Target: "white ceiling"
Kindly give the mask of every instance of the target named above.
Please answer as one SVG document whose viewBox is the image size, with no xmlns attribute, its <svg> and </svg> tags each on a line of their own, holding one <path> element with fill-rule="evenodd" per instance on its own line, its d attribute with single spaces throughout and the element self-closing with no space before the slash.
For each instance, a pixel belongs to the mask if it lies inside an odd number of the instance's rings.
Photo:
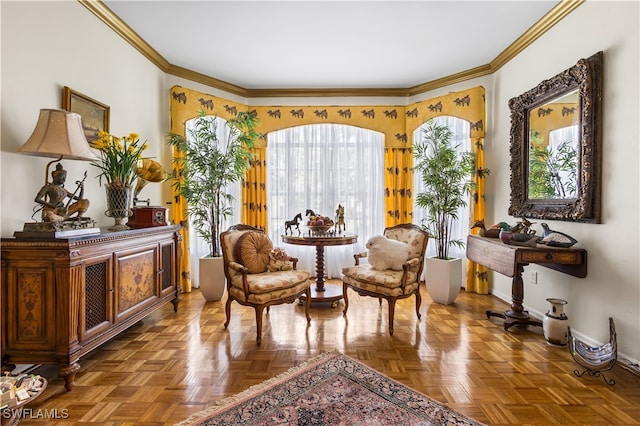
<svg viewBox="0 0 640 426">
<path fill-rule="evenodd" d="M 557 4 L 559 0 L 481 1 L 166 1 L 136 1 L 104 0 L 104 4 L 140 36 L 169 63 L 247 89 L 282 89 L 375 88 L 408 88 L 488 64 L 508 47 Z"/>
</svg>

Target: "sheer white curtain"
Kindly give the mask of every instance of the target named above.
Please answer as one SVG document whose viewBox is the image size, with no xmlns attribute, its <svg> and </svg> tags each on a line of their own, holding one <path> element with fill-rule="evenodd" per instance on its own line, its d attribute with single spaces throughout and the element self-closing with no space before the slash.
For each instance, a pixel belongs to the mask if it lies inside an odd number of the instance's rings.
<svg viewBox="0 0 640 426">
<path fill-rule="evenodd" d="M 268 221 L 269 235 L 275 246 L 283 247 L 289 255 L 300 258 L 298 268 L 308 270 L 315 274 L 315 247 L 287 245 L 282 242 L 281 236 L 284 232 L 284 222 L 293 219 L 298 212 L 304 216 L 300 226 L 301 231 L 306 230 L 305 209 L 310 209 L 319 214 L 335 219 L 335 211 L 339 203 L 345 207 L 346 233 L 358 235 L 358 243 L 353 245 L 325 247 L 325 272 L 329 278 L 340 278 L 342 266 L 353 265 L 353 254 L 365 250 L 365 243 L 371 236 L 381 234 L 384 228 L 384 135 L 378 132 L 347 125 L 319 124 L 295 127 L 269 133 L 267 155 L 268 174 L 267 179 Z"/>
<path fill-rule="evenodd" d="M 190 219 L 189 224 L 191 232 L 189 234 L 189 241 L 191 276 L 192 287 L 199 288 L 199 263 L 198 259 L 209 254 L 210 247 L 198 234 Z M 241 193 L 240 182 L 233 182 L 228 189 L 229 193 L 233 195 L 234 199 L 231 206 L 233 211 L 232 215 L 227 218 L 221 225 L 220 229 L 225 230 L 232 225 L 240 222 L 240 202 Z M 229 136 L 230 130 L 225 119 L 219 117 L 209 116 L 207 118 L 212 122 L 222 146 L 226 146 L 226 141 Z M 196 118 L 186 122 L 186 136 L 188 141 L 190 137 L 191 131 L 195 125 Z"/>
<path fill-rule="evenodd" d="M 458 147 L 459 152 L 470 151 L 470 123 L 465 120 L 450 116 L 441 116 L 433 119 L 437 124 L 446 126 L 452 131 L 451 144 Z M 469 228 L 469 200 L 467 200 L 467 206 L 461 208 L 458 212 L 458 219 L 451 229 L 451 236 L 453 240 L 460 239 L 466 242 L 466 238 Z M 449 256 L 465 259 L 465 250 L 451 245 L 449 252 Z M 426 213 L 424 209 L 414 208 L 414 223 L 421 224 L 421 221 L 426 218 Z M 414 193 L 417 194 L 424 191 L 419 174 L 414 174 Z M 434 257 L 436 254 L 435 241 L 431 239 L 428 244 L 426 253 L 426 257 Z M 423 139 L 422 126 L 415 131 L 413 136 L 415 141 Z M 463 262 L 463 276 L 466 276 L 466 262 Z M 426 273 L 423 269 L 423 281 Z"/>
</svg>

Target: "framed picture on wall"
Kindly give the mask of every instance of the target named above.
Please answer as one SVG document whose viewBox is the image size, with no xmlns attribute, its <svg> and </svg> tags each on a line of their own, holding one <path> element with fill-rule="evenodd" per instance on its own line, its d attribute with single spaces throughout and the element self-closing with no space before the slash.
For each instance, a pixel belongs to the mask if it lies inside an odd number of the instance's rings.
<svg viewBox="0 0 640 426">
<path fill-rule="evenodd" d="M 74 90 L 64 85 L 63 96 L 63 103 L 62 108 L 67 111 L 79 114 L 82 118 L 82 124 L 87 140 L 90 142 L 97 140 L 99 131 L 109 132 L 110 107 Z"/>
</svg>

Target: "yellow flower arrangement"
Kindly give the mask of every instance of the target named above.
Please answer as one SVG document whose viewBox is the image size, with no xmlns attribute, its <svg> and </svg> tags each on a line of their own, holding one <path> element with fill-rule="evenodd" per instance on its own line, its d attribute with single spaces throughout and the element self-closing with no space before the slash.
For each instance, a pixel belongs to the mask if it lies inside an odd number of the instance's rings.
<svg viewBox="0 0 640 426">
<path fill-rule="evenodd" d="M 142 151 L 148 147 L 146 142 L 141 144 L 138 133 L 131 133 L 125 137 L 117 137 L 102 131 L 98 133 L 98 139 L 89 143 L 92 147 L 100 151 L 101 161 L 91 163 L 102 171 L 98 176 L 100 183 L 104 176 L 108 184 L 122 187 L 131 186 L 133 182 L 137 177 L 138 162 L 142 157 Z"/>
</svg>

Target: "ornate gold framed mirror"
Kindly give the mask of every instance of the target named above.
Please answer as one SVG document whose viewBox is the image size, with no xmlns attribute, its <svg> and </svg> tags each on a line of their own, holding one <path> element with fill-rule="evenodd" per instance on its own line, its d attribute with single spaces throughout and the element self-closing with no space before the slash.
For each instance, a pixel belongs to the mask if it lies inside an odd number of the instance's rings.
<svg viewBox="0 0 640 426">
<path fill-rule="evenodd" d="M 580 59 L 575 65 L 552 78 L 542 82 L 536 87 L 517 97 L 510 99 L 509 106 L 511 113 L 510 151 L 511 157 L 511 202 L 508 213 L 517 217 L 521 217 L 594 223 L 600 223 L 600 197 L 603 51 L 585 59 Z"/>
</svg>

